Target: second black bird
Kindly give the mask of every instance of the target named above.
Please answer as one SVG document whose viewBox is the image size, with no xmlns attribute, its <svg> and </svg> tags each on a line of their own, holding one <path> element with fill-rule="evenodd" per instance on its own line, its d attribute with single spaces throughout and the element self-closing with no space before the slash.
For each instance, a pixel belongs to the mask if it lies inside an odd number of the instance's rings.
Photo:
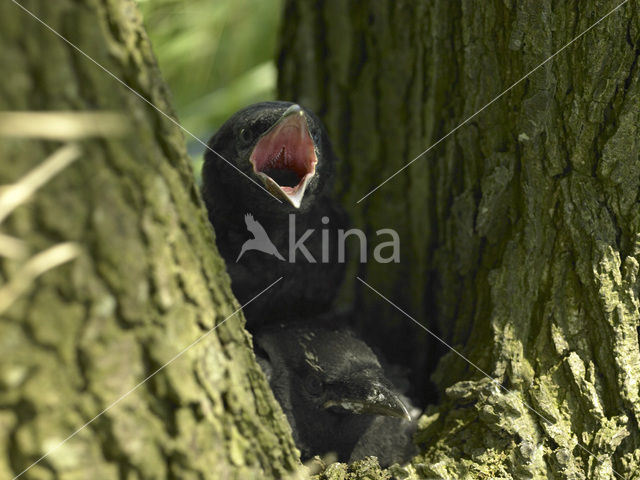
<svg viewBox="0 0 640 480">
<path fill-rule="evenodd" d="M 383 466 L 408 460 L 416 452 L 411 438 L 416 426 L 414 418 L 417 414 L 406 399 L 388 379 L 378 358 L 371 349 L 350 330 L 345 328 L 332 328 L 312 322 L 267 327 L 255 335 L 256 356 L 267 377 L 275 396 L 289 420 L 297 446 L 301 449 L 303 458 L 335 451 L 340 461 L 352 461 L 375 455 Z"/>
</svg>

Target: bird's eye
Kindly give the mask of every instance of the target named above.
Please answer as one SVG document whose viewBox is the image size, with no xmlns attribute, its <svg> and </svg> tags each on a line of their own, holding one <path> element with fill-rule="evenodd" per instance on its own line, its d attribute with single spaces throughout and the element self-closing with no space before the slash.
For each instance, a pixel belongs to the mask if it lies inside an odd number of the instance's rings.
<svg viewBox="0 0 640 480">
<path fill-rule="evenodd" d="M 240 130 L 239 135 L 241 142 L 245 144 L 250 144 L 253 139 L 253 134 L 251 130 L 247 128 L 244 128 Z"/>
<path fill-rule="evenodd" d="M 310 394 L 314 396 L 318 396 L 322 394 L 324 390 L 324 385 L 322 381 L 316 374 L 311 374 L 306 377 L 305 382 L 305 388 Z"/>
</svg>

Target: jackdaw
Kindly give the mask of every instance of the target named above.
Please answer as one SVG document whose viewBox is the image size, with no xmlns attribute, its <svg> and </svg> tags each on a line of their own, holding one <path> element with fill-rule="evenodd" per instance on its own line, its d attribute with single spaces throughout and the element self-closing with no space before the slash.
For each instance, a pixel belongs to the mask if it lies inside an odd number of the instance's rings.
<svg viewBox="0 0 640 480">
<path fill-rule="evenodd" d="M 256 356 L 291 426 L 296 443 L 304 459 L 334 451 L 340 461 L 354 461 L 369 456 L 376 456 L 382 466 L 408 461 L 417 451 L 411 439 L 416 427 L 417 411 L 389 380 L 378 358 L 370 348 L 349 329 L 342 327 L 333 327 L 309 321 L 265 327 L 254 337 Z"/>
<path fill-rule="evenodd" d="M 226 121 L 209 141 L 210 150 L 205 153 L 202 192 L 210 220 L 214 227 L 218 248 L 227 265 L 236 297 L 242 305 L 280 277 L 284 278 L 244 309 L 249 329 L 254 330 L 265 322 L 311 315 L 326 310 L 334 298 L 344 275 L 344 255 L 339 259 L 337 230 L 347 227 L 347 218 L 344 212 L 330 196 L 336 159 L 325 130 L 320 121 L 312 112 L 296 104 L 278 101 L 258 103 L 242 109 Z"/>
</svg>

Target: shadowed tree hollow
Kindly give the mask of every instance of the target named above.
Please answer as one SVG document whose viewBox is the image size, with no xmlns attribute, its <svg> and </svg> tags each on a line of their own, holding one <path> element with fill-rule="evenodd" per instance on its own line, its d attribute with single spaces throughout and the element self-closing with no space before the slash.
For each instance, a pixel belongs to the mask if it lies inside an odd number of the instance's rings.
<svg viewBox="0 0 640 480">
<path fill-rule="evenodd" d="M 613 9 L 617 2 L 587 0 L 579 2 L 523 1 L 484 2 L 365 2 L 291 0 L 285 5 L 279 62 L 281 99 L 298 101 L 320 113 L 342 161 L 336 195 L 350 212 L 352 223 L 372 235 L 381 228 L 394 228 L 402 238 L 399 264 L 352 263 L 340 302 L 356 306 L 353 321 L 390 358 L 410 368 L 414 392 L 427 407 L 416 438 L 422 452 L 406 468 L 392 470 L 399 478 L 633 478 L 640 466 L 640 352 L 639 348 L 640 176 L 640 18 L 637 0 L 628 2 L 379 189 L 365 195 Z M 109 112 L 127 128 L 93 128 L 89 121 L 33 123 L 22 132 L 4 116 L 0 122 L 0 184 L 35 189 L 34 170 L 67 154 L 70 163 L 0 221 L 0 317 L 0 477 L 13 478 L 42 458 L 19 478 L 282 478 L 300 466 L 286 423 L 257 365 L 235 300 L 188 165 L 181 130 L 11 1 L 0 4 L 1 111 Z M 133 1 L 127 0 L 24 2 L 20 3 L 170 117 L 173 111 Z M 322 474 L 326 478 L 389 478 L 366 463 L 350 467 L 335 465 Z M 358 279 L 356 275 L 465 356 L 457 356 Z M 47 270 L 38 254 L 66 245 L 67 260 Z M 0 192 L 0 212 L 12 205 L 5 187 Z M 106 408 L 110 408 L 65 443 L 59 444 Z M 208 335 L 178 358 L 178 354 L 204 334 Z M 170 365 L 127 394 L 169 361 Z"/>
</svg>

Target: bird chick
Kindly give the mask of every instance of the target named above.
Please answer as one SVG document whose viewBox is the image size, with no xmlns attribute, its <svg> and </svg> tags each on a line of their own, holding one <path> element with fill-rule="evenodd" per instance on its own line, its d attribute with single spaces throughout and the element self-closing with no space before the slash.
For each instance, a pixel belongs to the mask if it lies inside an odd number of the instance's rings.
<svg viewBox="0 0 640 480">
<path fill-rule="evenodd" d="M 283 319 L 318 313 L 326 309 L 334 298 L 344 275 L 344 261 L 338 261 L 337 230 L 346 228 L 347 220 L 345 213 L 329 196 L 334 177 L 335 155 L 320 120 L 309 110 L 289 102 L 263 102 L 244 108 L 226 121 L 208 142 L 212 150 L 206 152 L 203 168 L 202 194 L 216 234 L 216 242 L 232 279 L 232 288 L 240 303 L 244 304 L 277 279 L 283 277 L 268 293 L 258 298 L 245 309 L 249 329 L 254 330 L 262 323 L 271 318 Z"/>
<path fill-rule="evenodd" d="M 379 360 L 371 349 L 350 330 L 345 328 L 331 328 L 305 323 L 266 327 L 255 336 L 257 358 L 269 381 L 271 387 L 290 423 L 295 441 L 304 459 L 334 451 L 340 461 L 353 461 L 369 456 L 377 456 L 380 464 L 384 466 L 408 460 L 416 451 L 411 439 L 416 426 L 407 402 L 387 378 Z"/>
</svg>

